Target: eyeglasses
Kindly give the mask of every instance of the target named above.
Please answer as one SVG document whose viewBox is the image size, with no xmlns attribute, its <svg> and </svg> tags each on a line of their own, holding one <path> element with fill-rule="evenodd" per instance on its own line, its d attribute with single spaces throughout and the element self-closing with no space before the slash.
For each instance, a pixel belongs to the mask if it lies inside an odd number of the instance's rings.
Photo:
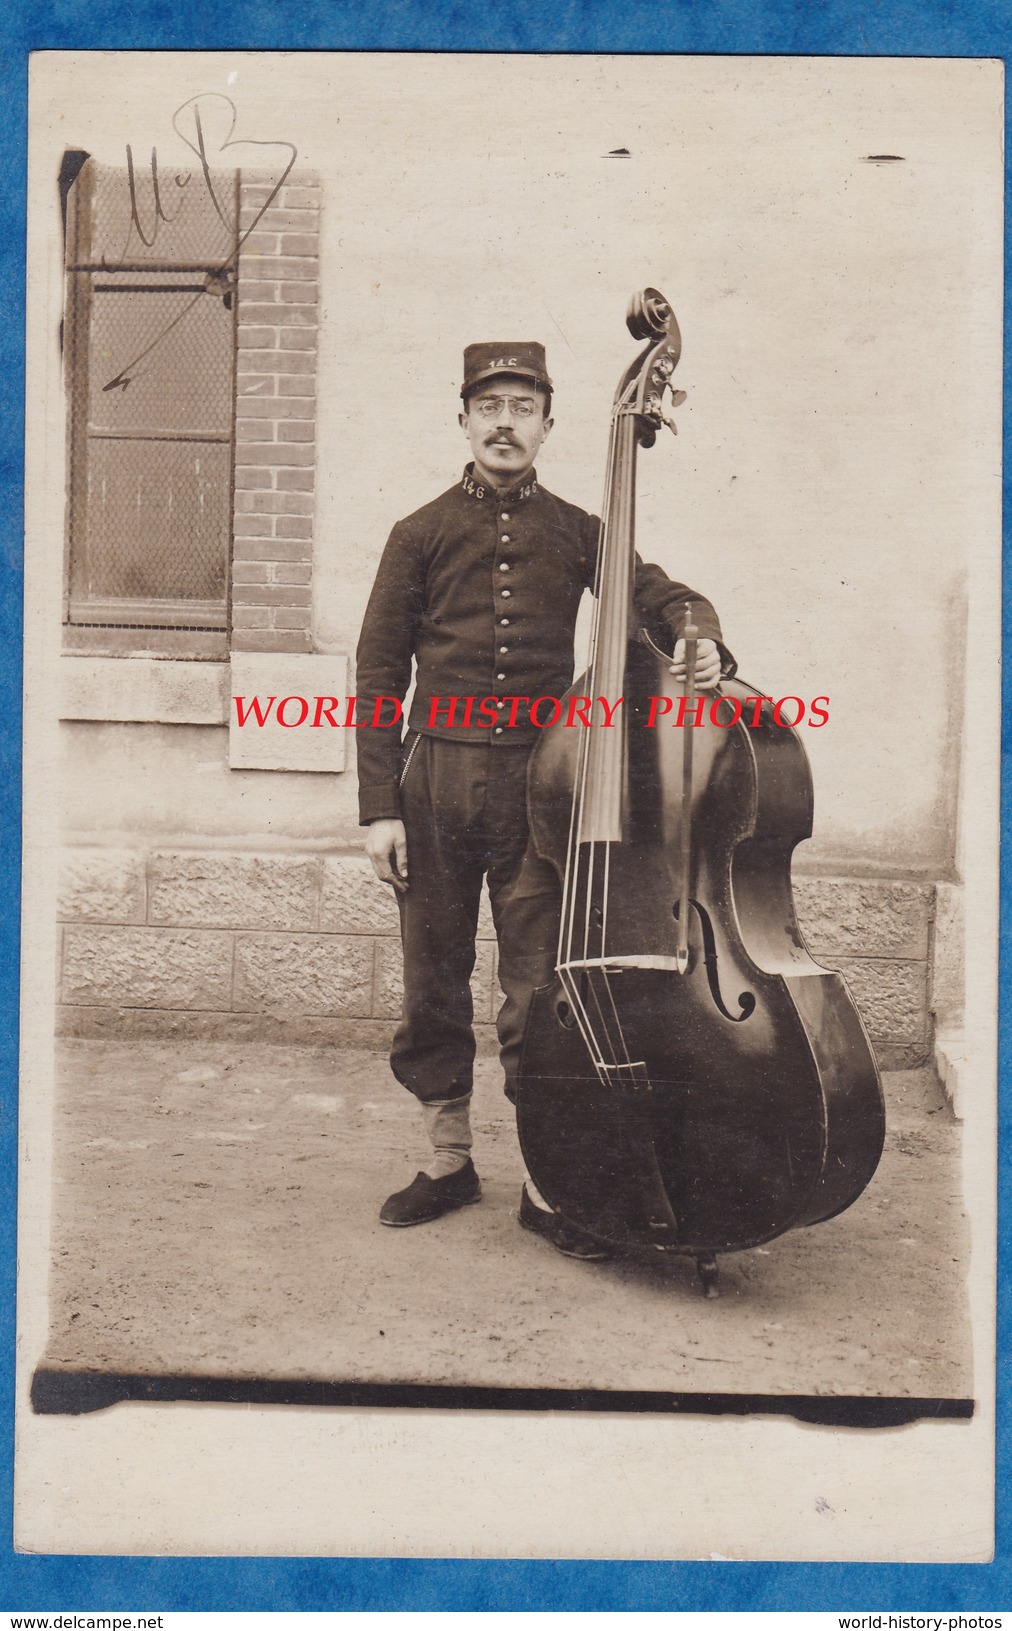
<svg viewBox="0 0 1012 1631">
<path fill-rule="evenodd" d="M 488 420 L 498 417 L 507 406 L 516 418 L 528 418 L 534 415 L 538 406 L 536 399 L 527 397 L 501 396 L 485 396 L 472 401 L 471 408 L 482 418 Z"/>
</svg>

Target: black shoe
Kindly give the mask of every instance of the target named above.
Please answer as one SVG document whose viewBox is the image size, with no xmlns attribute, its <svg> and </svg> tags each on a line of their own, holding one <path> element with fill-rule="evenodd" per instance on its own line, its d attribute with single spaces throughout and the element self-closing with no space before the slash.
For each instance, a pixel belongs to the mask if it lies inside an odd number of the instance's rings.
<svg viewBox="0 0 1012 1631">
<path fill-rule="evenodd" d="M 469 1157 L 464 1167 L 444 1177 L 435 1179 L 420 1171 L 408 1187 L 390 1196 L 382 1207 L 379 1215 L 381 1223 L 396 1227 L 405 1227 L 432 1221 L 449 1211 L 478 1201 L 481 1197 L 480 1181 Z"/>
<path fill-rule="evenodd" d="M 556 1213 L 544 1211 L 532 1202 L 524 1185 L 522 1191 L 518 1219 L 521 1227 L 541 1236 L 564 1255 L 588 1262 L 605 1261 L 611 1258 L 613 1254 L 610 1247 L 569 1223 Z"/>
</svg>

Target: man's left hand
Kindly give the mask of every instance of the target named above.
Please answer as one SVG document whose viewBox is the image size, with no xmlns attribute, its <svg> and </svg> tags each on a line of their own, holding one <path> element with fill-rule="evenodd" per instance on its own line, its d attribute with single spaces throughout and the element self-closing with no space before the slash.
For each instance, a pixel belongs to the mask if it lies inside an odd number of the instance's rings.
<svg viewBox="0 0 1012 1631">
<path fill-rule="evenodd" d="M 697 690 L 710 690 L 715 688 L 720 680 L 721 670 L 721 658 L 716 643 L 710 639 L 698 639 L 696 646 L 695 683 Z M 680 683 L 685 684 L 687 680 L 686 663 L 685 659 L 686 645 L 685 639 L 681 638 L 675 644 L 670 671 Z"/>
</svg>

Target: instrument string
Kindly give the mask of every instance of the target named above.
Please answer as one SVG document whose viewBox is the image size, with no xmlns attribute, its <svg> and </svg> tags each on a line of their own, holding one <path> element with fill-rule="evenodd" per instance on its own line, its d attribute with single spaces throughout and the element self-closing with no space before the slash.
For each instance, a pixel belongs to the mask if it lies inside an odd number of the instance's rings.
<svg viewBox="0 0 1012 1631">
<path fill-rule="evenodd" d="M 576 921 L 580 855 L 584 839 L 588 799 L 588 783 L 591 754 L 590 731 L 581 737 L 577 772 L 571 811 L 559 946 L 560 960 L 572 957 Z M 615 449 L 616 416 L 613 409 L 609 434 L 609 447 L 604 498 L 595 571 L 594 596 L 590 649 L 591 657 L 588 674 L 592 699 L 597 693 L 600 612 L 604 574 L 609 538 L 608 520 L 611 503 Z"/>
<path fill-rule="evenodd" d="M 596 1041 L 577 982 L 573 976 L 572 970 L 564 967 L 560 971 L 564 987 L 569 998 L 570 1006 L 589 1056 L 596 1067 L 598 1058 Z"/>
<path fill-rule="evenodd" d="M 629 1072 L 631 1060 L 611 979 L 603 965 L 607 952 L 611 890 L 611 834 L 621 830 L 616 818 L 622 807 L 624 721 L 617 736 L 595 740 L 593 730 L 581 737 L 570 819 L 559 943 L 559 971 L 578 1029 L 602 1080 Z M 628 478 L 635 444 L 635 425 L 629 407 L 630 388 L 620 392 L 613 408 L 595 582 L 588 687 L 592 695 L 617 696 L 623 684 L 633 576 L 631 483 Z M 573 966 L 577 926 L 580 921 L 582 971 Z M 595 953 L 602 967 L 588 969 Z"/>
<path fill-rule="evenodd" d="M 578 766 L 571 809 L 563 893 L 563 905 L 560 921 L 558 959 L 560 963 L 568 960 L 572 953 L 575 911 L 577 858 L 579 853 L 578 833 L 580 816 L 585 789 L 588 748 L 585 735 L 580 738 Z"/>
</svg>

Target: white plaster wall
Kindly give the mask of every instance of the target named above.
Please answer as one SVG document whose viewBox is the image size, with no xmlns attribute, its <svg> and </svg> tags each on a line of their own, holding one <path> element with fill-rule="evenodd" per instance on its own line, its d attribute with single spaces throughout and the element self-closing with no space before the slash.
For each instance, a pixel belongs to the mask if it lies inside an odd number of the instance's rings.
<svg viewBox="0 0 1012 1631">
<path fill-rule="evenodd" d="M 297 851 L 344 847 L 360 838 L 353 775 L 228 769 L 228 729 L 221 726 L 65 722 L 62 726 L 59 773 L 62 836 L 66 842 L 143 848 L 146 843 L 194 848 Z"/>
<path fill-rule="evenodd" d="M 817 789 L 816 838 L 804 851 L 804 867 L 948 874 L 952 866 L 966 596 L 997 602 L 1000 226 L 999 73 L 992 63 L 794 59 L 434 59 L 238 56 L 167 68 L 155 58 L 123 83 L 110 59 L 91 58 L 78 107 L 52 109 L 51 148 L 78 144 L 114 161 L 126 140 L 182 162 L 170 115 L 196 89 L 228 91 L 239 109 L 236 136 L 285 137 L 324 179 L 315 638 L 322 651 L 352 651 L 375 564 L 391 523 L 453 482 L 468 451 L 455 421 L 461 347 L 474 338 L 543 338 L 557 387 L 556 427 L 539 463 L 546 484 L 590 509 L 599 507 L 611 392 L 633 349 L 622 320 L 630 293 L 654 282 L 672 299 L 683 329 L 681 435 L 640 456 L 640 550 L 714 599 L 744 675 L 768 693 L 831 697 L 830 725 L 806 733 Z M 252 797 L 244 776 L 207 776 L 204 744 L 221 733 L 182 732 L 150 767 L 170 804 L 178 798 L 180 760 L 191 752 L 215 798 L 190 802 L 192 828 L 242 836 L 262 826 L 265 797 L 322 840 L 336 806 L 354 831 L 349 774 L 334 802 L 301 784 Z M 125 731 L 81 752 L 96 831 L 118 827 L 119 781 L 140 739 Z M 996 617 L 983 617 L 974 654 L 985 669 L 997 662 Z M 867 163 L 884 152 L 903 162 Z"/>
<path fill-rule="evenodd" d="M 353 639 L 374 561 L 390 522 L 452 481 L 466 450 L 455 420 L 460 346 L 474 337 L 542 337 L 557 386 L 556 428 L 539 461 L 546 482 L 589 508 L 599 508 L 611 392 L 632 348 L 622 320 L 628 294 L 654 281 L 674 302 L 686 342 L 677 380 L 689 393 L 676 442 L 666 435 L 640 461 L 640 552 L 711 595 L 745 675 L 767 692 L 831 697 L 831 725 L 806 734 L 817 787 L 817 830 L 806 863 L 944 872 L 951 865 L 956 723 L 961 717 L 964 579 L 969 551 L 996 516 L 997 342 L 998 261 L 997 152 L 982 164 L 980 119 L 994 110 L 975 65 L 812 63 L 771 62 L 749 77 L 733 62 L 581 63 L 561 116 L 552 63 L 482 64 L 463 103 L 414 81 L 395 108 L 343 88 L 341 139 L 393 145 L 395 117 L 420 135 L 378 188 L 369 170 L 341 171 L 330 194 L 322 254 L 329 268 L 321 358 L 321 445 L 347 455 L 324 462 L 320 480 L 318 638 L 344 645 Z M 862 162 L 881 151 L 905 155 L 897 165 Z M 372 371 L 362 400 L 362 349 Z"/>
</svg>

